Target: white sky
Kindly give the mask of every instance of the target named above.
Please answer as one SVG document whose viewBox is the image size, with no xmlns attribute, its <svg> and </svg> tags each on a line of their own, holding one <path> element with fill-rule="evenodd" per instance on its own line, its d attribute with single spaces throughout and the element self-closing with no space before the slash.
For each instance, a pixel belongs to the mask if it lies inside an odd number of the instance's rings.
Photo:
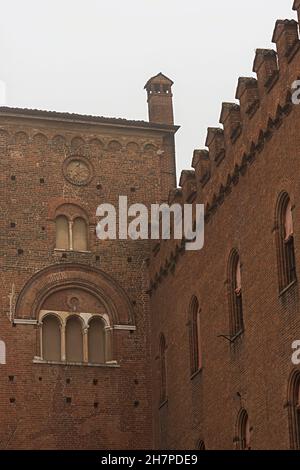
<svg viewBox="0 0 300 470">
<path fill-rule="evenodd" d="M 181 169 L 190 167 L 193 149 L 204 147 L 207 126 L 218 126 L 222 101 L 233 101 L 238 77 L 251 75 L 254 52 L 257 47 L 264 48 L 275 47 L 270 43 L 276 18 L 297 18 L 292 9 L 292 0 L 101 0 L 0 0 L 0 78 L 6 85 L 6 105 L 135 119 L 148 119 L 145 93 L 143 87 L 148 78 L 161 71 L 174 80 L 174 99 L 176 123 L 182 126 L 177 136 L 177 155 L 178 177 Z M 5 97 L 0 83 L 0 104 Z"/>
</svg>

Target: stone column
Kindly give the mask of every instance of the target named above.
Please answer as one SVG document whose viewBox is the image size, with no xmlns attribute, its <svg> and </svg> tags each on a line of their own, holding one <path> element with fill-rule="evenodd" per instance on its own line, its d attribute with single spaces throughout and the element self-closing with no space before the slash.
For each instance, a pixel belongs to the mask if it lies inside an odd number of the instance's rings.
<svg viewBox="0 0 300 470">
<path fill-rule="evenodd" d="M 66 322 L 65 320 L 61 320 L 61 324 L 60 328 L 61 334 L 61 361 L 66 361 L 66 337 L 65 333 L 66 327 Z"/>
<path fill-rule="evenodd" d="M 83 330 L 83 360 L 86 364 L 87 363 L 89 362 L 88 353 L 88 330 L 89 326 L 85 326 Z"/>
</svg>

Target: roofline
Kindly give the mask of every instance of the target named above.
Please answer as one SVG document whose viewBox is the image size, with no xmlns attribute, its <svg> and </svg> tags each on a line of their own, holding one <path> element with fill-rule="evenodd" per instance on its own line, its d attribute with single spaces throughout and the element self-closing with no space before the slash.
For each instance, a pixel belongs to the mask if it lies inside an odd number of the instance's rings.
<svg viewBox="0 0 300 470">
<path fill-rule="evenodd" d="M 32 118 L 35 119 L 43 119 L 55 121 L 75 122 L 85 124 L 100 124 L 104 125 L 124 128 L 129 127 L 133 127 L 137 129 L 142 129 L 164 131 L 174 133 L 178 130 L 180 126 L 165 124 L 160 124 L 151 122 L 134 120 L 129 120 L 121 118 L 109 118 L 101 116 L 84 115 L 73 113 L 50 111 L 34 109 L 8 107 L 4 106 L 0 106 L 0 116 Z"/>
</svg>

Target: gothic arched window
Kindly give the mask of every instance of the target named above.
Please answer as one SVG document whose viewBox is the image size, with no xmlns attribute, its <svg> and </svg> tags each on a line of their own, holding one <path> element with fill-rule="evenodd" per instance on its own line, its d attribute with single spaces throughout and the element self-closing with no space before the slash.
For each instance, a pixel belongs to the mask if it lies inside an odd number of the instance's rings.
<svg viewBox="0 0 300 470">
<path fill-rule="evenodd" d="M 251 430 L 250 423 L 247 411 L 244 409 L 242 409 L 239 414 L 238 421 L 238 446 L 239 450 L 251 450 Z"/>
<path fill-rule="evenodd" d="M 275 226 L 276 228 L 276 238 L 279 279 L 279 288 L 280 292 L 296 281 L 296 264 L 294 242 L 294 236 L 293 213 L 291 201 L 287 193 L 283 193 L 279 198 L 277 205 Z"/>
<path fill-rule="evenodd" d="M 159 350 L 160 370 L 160 403 L 164 403 L 167 399 L 167 381 L 166 360 L 166 343 L 165 336 L 161 333 L 160 340 Z"/>
<path fill-rule="evenodd" d="M 229 262 L 229 277 L 228 281 L 229 287 L 229 295 L 230 317 L 230 324 L 231 336 L 233 337 L 238 335 L 244 331 L 243 308 L 242 289 L 241 268 L 240 257 L 237 251 L 234 250 L 231 255 Z"/>
<path fill-rule="evenodd" d="M 300 450 L 300 371 L 294 371 L 291 377 L 289 388 L 289 398 L 288 396 L 289 409 L 290 438 L 291 446 L 293 450 Z"/>
<path fill-rule="evenodd" d="M 189 313 L 189 326 L 190 348 L 190 356 L 191 374 L 193 375 L 202 368 L 201 338 L 200 323 L 200 313 L 199 304 L 197 298 L 193 297 L 190 304 Z"/>
</svg>

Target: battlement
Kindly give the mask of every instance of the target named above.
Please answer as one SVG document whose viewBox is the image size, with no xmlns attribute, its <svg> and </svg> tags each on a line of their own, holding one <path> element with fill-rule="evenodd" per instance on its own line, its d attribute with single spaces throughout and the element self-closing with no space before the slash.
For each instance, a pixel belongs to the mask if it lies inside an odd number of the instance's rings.
<svg viewBox="0 0 300 470">
<path fill-rule="evenodd" d="M 183 171 L 179 182 L 180 190 L 176 189 L 170 192 L 169 201 L 176 201 L 181 203 L 196 202 L 205 205 L 205 219 L 208 223 L 220 207 L 226 203 L 226 197 L 234 191 L 235 186 L 242 183 L 243 177 L 258 157 L 263 159 L 263 150 L 269 143 L 284 121 L 295 109 L 291 99 L 292 93 L 291 89 L 293 82 L 299 78 L 300 52 L 299 25 L 297 21 L 289 19 L 276 20 L 272 40 L 277 50 L 257 48 L 255 55 L 252 70 L 257 77 L 239 77 L 235 93 L 236 102 L 222 102 L 219 121 L 222 127 L 208 127 L 205 144 L 206 148 L 194 150 L 191 166 L 195 171 Z M 163 246 L 159 257 L 153 260 L 152 272 L 158 272 L 158 266 L 166 260 L 178 260 L 176 253 L 182 253 L 180 242 L 173 240 Z M 292 9 L 296 11 L 300 22 L 300 0 L 295 0 Z"/>
<path fill-rule="evenodd" d="M 206 148 L 194 151 L 192 163 L 195 173 L 198 201 L 207 204 L 217 197 L 221 187 L 226 188 L 229 180 L 236 182 L 241 173 L 245 173 L 249 164 L 253 162 L 255 156 L 271 138 L 273 134 L 280 126 L 284 117 L 288 115 L 292 108 L 291 95 L 291 85 L 298 77 L 300 54 L 299 26 L 296 20 L 285 19 L 276 21 L 271 41 L 276 45 L 276 50 L 258 48 L 255 53 L 252 71 L 256 74 L 256 77 L 239 77 L 235 93 L 236 102 L 222 102 L 219 121 L 222 127 L 208 127 L 205 144 Z M 300 19 L 300 0 L 295 0 L 293 6 Z M 181 178 L 179 183 L 180 187 L 185 180 Z"/>
</svg>

